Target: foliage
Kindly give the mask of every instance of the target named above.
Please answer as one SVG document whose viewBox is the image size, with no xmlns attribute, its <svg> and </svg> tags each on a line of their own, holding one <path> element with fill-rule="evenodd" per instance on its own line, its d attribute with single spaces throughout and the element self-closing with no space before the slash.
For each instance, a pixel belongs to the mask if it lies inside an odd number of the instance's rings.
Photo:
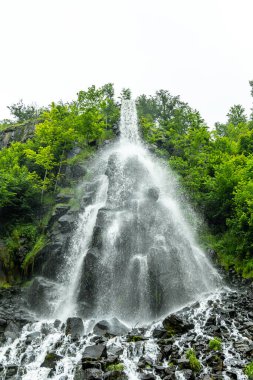
<svg viewBox="0 0 253 380">
<path fill-rule="evenodd" d="M 33 120 L 37 118 L 41 114 L 42 110 L 38 108 L 34 105 L 26 105 L 24 104 L 22 99 L 17 103 L 13 104 L 7 107 L 10 111 L 11 115 L 15 118 L 17 122 L 23 122 L 29 120 Z"/>
<path fill-rule="evenodd" d="M 153 96 L 140 95 L 137 101 L 137 107 L 141 129 L 144 139 L 154 147 L 157 154 L 166 159 L 171 168 L 179 174 L 182 188 L 183 195 L 189 199 L 194 207 L 203 217 L 209 230 L 206 236 L 214 235 L 211 248 L 215 249 L 221 262 L 226 268 L 233 267 L 245 277 L 253 277 L 253 245 L 252 241 L 253 227 L 253 125 L 252 120 L 247 120 L 244 108 L 240 105 L 235 105 L 229 109 L 227 123 L 215 123 L 215 130 L 209 130 L 198 112 L 189 107 L 187 103 L 182 102 L 178 96 L 172 96 L 168 91 L 160 90 Z M 250 85 L 253 89 L 253 80 Z"/>
<path fill-rule="evenodd" d="M 201 368 L 201 364 L 199 360 L 197 359 L 195 351 L 192 349 L 188 349 L 186 353 L 186 357 L 189 361 L 191 369 L 195 372 L 200 372 Z"/>
<path fill-rule="evenodd" d="M 22 268 L 26 273 L 30 265 L 32 267 L 35 257 L 41 249 L 45 246 L 46 242 L 46 237 L 43 235 L 41 235 L 37 240 L 30 252 L 27 254 L 22 264 Z"/>
<path fill-rule="evenodd" d="M 210 350 L 218 351 L 220 350 L 222 346 L 222 342 L 220 338 L 216 337 L 215 337 L 209 341 L 209 346 Z"/>
<path fill-rule="evenodd" d="M 244 371 L 246 375 L 247 375 L 249 379 L 253 379 L 253 362 L 252 362 L 247 365 L 245 367 Z"/>
<path fill-rule="evenodd" d="M 1 252 L 7 267 L 11 270 L 20 271 L 21 267 L 25 271 L 32 266 L 34 258 L 45 242 L 44 229 L 46 220 L 53 206 L 52 197 L 59 187 L 60 180 L 64 174 L 62 169 L 77 162 L 87 159 L 102 142 L 115 136 L 114 127 L 117 123 L 119 118 L 119 105 L 114 101 L 114 86 L 110 83 L 98 88 L 92 86 L 86 91 L 80 91 L 77 95 L 77 99 L 70 103 L 52 103 L 48 108 L 38 109 L 33 105 L 26 105 L 21 101 L 8 107 L 17 122 L 12 124 L 8 121 L 3 121 L 0 127 L 2 131 L 8 126 L 19 128 L 21 123 L 27 122 L 21 125 L 25 130 L 26 125 L 35 125 L 35 131 L 33 137 L 25 142 L 14 142 L 0 151 L 0 227 L 1 238 L 7 239 L 8 251 Z M 34 224 L 36 233 L 25 247 L 27 255 L 22 263 L 17 256 L 24 237 L 24 231 L 20 229 L 30 224 Z M 74 146 L 80 148 L 80 154 L 72 159 L 68 159 L 68 154 Z"/>
<path fill-rule="evenodd" d="M 106 367 L 107 371 L 123 371 L 124 369 L 124 365 L 123 363 L 120 363 L 116 364 L 111 364 Z"/>
</svg>

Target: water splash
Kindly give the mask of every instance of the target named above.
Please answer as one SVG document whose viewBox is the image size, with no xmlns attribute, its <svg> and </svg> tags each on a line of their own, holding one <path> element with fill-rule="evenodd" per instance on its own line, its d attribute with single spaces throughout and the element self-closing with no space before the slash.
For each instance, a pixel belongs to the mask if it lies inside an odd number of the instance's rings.
<svg viewBox="0 0 253 380">
<path fill-rule="evenodd" d="M 115 316 L 126 321 L 143 322 L 159 316 L 199 297 L 200 293 L 209 292 L 216 287 L 219 277 L 217 273 L 196 243 L 194 232 L 186 220 L 183 209 L 186 205 L 178 203 L 177 196 L 178 186 L 173 173 L 148 151 L 142 143 L 139 135 L 135 103 L 131 100 L 127 100 L 122 103 L 120 126 L 121 137 L 118 142 L 103 150 L 94 162 L 94 195 L 80 218 L 77 230 L 73 237 L 72 248 L 68 253 L 65 267 L 62 272 L 63 296 L 56 308 L 61 316 L 78 315 L 86 318 Z"/>
</svg>

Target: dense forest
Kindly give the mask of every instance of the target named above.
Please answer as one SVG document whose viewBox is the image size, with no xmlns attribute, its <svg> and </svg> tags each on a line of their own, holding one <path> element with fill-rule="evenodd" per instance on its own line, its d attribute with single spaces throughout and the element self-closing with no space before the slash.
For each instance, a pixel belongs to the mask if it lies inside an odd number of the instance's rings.
<svg viewBox="0 0 253 380">
<path fill-rule="evenodd" d="M 0 154 L 0 262 L 1 286 L 9 286 L 18 282 L 25 282 L 32 271 L 33 258 L 46 242 L 46 227 L 55 205 L 55 198 L 59 192 L 67 192 L 75 183 L 63 181 L 66 168 L 89 158 L 104 142 L 117 137 L 117 125 L 119 121 L 121 97 L 131 97 L 130 90 L 124 89 L 118 101 L 115 100 L 113 84 L 107 84 L 100 88 L 91 87 L 86 91 L 80 91 L 77 95 L 77 99 L 69 103 L 53 103 L 48 107 L 39 109 L 32 105 L 26 105 L 21 101 L 8 107 L 15 121 L 3 120 L 0 125 L 0 137 L 9 129 L 32 128 L 33 132 L 25 141 L 13 141 L 2 148 Z M 172 96 L 168 91 L 160 90 L 151 96 L 141 95 L 136 101 L 140 127 L 144 139 L 154 152 L 169 164 L 179 176 L 182 191 L 203 220 L 200 237 L 204 246 L 215 251 L 219 261 L 226 269 L 233 267 L 245 277 L 253 277 L 253 114 L 248 118 L 243 107 L 239 105 L 232 106 L 228 112 L 226 124 L 218 123 L 210 130 L 198 111 L 194 110 L 178 96 Z M 78 147 L 78 154 L 73 156 L 69 153 Z M 253 97 L 253 81 L 250 81 L 251 93 Z"/>
</svg>

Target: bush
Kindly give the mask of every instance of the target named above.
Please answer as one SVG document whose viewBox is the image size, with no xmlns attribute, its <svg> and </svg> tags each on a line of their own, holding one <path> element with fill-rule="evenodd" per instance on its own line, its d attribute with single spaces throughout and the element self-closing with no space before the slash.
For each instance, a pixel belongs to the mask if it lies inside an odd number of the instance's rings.
<svg viewBox="0 0 253 380">
<path fill-rule="evenodd" d="M 112 364 L 108 366 L 107 365 L 107 370 L 110 371 L 123 371 L 124 369 L 124 365 L 123 363 L 120 363 L 116 364 Z"/>
<path fill-rule="evenodd" d="M 244 370 L 245 374 L 250 378 L 248 379 L 253 379 L 253 362 L 252 362 L 247 365 L 246 366 Z"/>
<path fill-rule="evenodd" d="M 200 372 L 201 368 L 201 364 L 199 360 L 197 359 L 195 351 L 192 349 L 188 349 L 186 353 L 186 356 L 189 361 L 191 369 L 195 372 Z"/>
<path fill-rule="evenodd" d="M 215 337 L 209 341 L 209 348 L 212 350 L 217 351 L 221 350 L 222 344 L 222 342 L 220 338 L 216 337 Z"/>
</svg>

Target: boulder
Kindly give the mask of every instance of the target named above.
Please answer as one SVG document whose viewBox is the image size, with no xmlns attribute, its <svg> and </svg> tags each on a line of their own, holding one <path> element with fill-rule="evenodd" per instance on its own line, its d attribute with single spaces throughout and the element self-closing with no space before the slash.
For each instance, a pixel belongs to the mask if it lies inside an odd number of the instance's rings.
<svg viewBox="0 0 253 380">
<path fill-rule="evenodd" d="M 116 318 L 111 318 L 113 319 L 99 321 L 94 327 L 93 332 L 94 334 L 99 335 L 119 336 L 127 334 L 128 330 L 128 328 Z"/>
<path fill-rule="evenodd" d="M 14 365 L 7 365 L 5 368 L 5 375 L 4 379 L 8 380 L 7 379 L 11 380 L 12 379 L 16 379 L 16 377 L 18 370 L 18 366 Z"/>
<path fill-rule="evenodd" d="M 107 357 L 107 352 L 106 345 L 102 344 L 99 344 L 95 345 L 86 347 L 84 353 L 83 352 L 82 362 L 91 361 L 93 360 L 96 361 Z"/>
<path fill-rule="evenodd" d="M 56 285 L 54 282 L 50 281 L 49 280 L 42 277 L 36 277 L 27 292 L 27 298 L 28 302 L 32 308 L 34 310 L 40 314 L 42 315 L 46 315 L 50 309 L 49 306 L 48 300 L 50 299 L 50 295 L 54 293 L 53 289 L 54 289 Z"/>
<path fill-rule="evenodd" d="M 128 378 L 126 374 L 122 371 L 109 371 L 111 372 L 106 372 L 103 379 L 106 380 L 127 380 Z"/>
<path fill-rule="evenodd" d="M 95 368 L 91 368 L 85 369 L 79 368 L 76 372 L 74 378 L 74 380 L 102 380 L 103 378 L 103 371 L 100 369 Z"/>
<path fill-rule="evenodd" d="M 71 335 L 72 339 L 75 340 L 79 339 L 83 334 L 84 332 L 84 327 L 82 319 L 78 317 L 67 318 L 66 324 L 65 335 Z"/>
<path fill-rule="evenodd" d="M 142 356 L 142 358 L 141 356 L 138 362 L 138 367 L 144 369 L 153 367 L 154 362 L 153 362 L 152 358 L 151 358 L 147 356 L 146 357 Z"/>
<path fill-rule="evenodd" d="M 55 209 L 52 215 L 48 225 L 48 228 L 52 227 L 52 226 L 56 220 L 57 220 L 68 212 L 70 208 L 70 205 L 66 204 L 60 204 L 56 205 Z"/>
<path fill-rule="evenodd" d="M 108 354 L 113 355 L 119 356 L 123 354 L 123 347 L 119 346 L 115 344 L 110 344 L 112 345 L 107 346 L 107 350 Z"/>
<path fill-rule="evenodd" d="M 156 376 L 151 373 L 143 373 L 140 375 L 140 379 L 143 380 L 155 380 L 156 378 Z"/>
<path fill-rule="evenodd" d="M 41 367 L 44 367 L 49 368 L 54 370 L 56 366 L 58 361 L 62 359 L 63 357 L 59 355 L 54 352 L 48 352 L 42 364 L 41 363 Z"/>
<path fill-rule="evenodd" d="M 147 196 L 150 200 L 157 201 L 159 198 L 160 191 L 159 188 L 155 187 L 150 187 L 152 188 L 149 188 L 147 192 Z"/>
<path fill-rule="evenodd" d="M 188 323 L 176 314 L 171 314 L 162 321 L 163 325 L 167 332 L 172 335 L 177 334 L 183 334 L 189 331 L 194 328 L 194 325 L 192 323 Z"/>
<path fill-rule="evenodd" d="M 19 323 L 15 321 L 10 321 L 7 326 L 5 330 L 4 335 L 6 339 L 11 339 L 13 342 L 19 336 L 21 329 L 21 327 Z"/>
<path fill-rule="evenodd" d="M 155 328 L 153 331 L 152 336 L 153 334 L 153 338 L 158 339 L 165 339 L 167 337 L 167 333 L 166 329 L 162 328 Z"/>
</svg>

